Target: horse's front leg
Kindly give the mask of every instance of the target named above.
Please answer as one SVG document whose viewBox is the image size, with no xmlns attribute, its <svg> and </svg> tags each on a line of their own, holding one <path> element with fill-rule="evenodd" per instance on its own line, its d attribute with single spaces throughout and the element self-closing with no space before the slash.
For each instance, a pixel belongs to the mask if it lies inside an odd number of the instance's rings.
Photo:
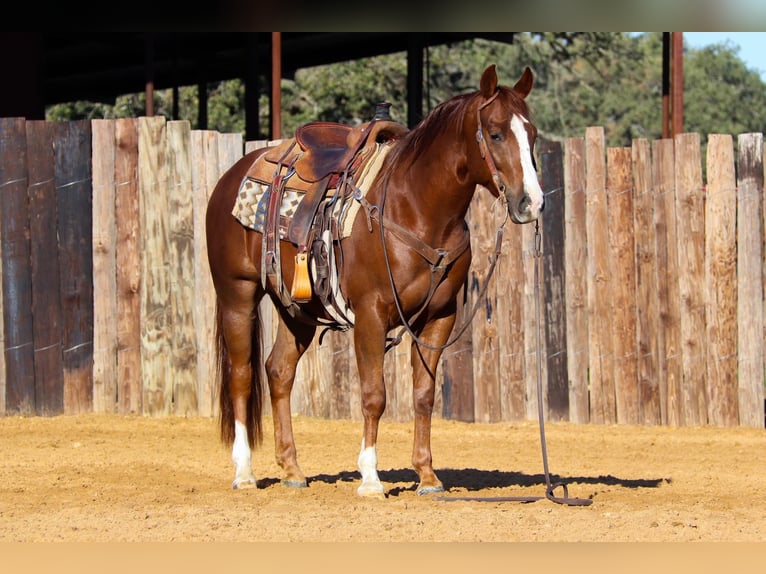
<svg viewBox="0 0 766 574">
<path fill-rule="evenodd" d="M 355 350 L 361 389 L 361 404 L 364 423 L 364 429 L 360 452 L 357 463 L 363 481 L 357 490 L 357 495 L 365 497 L 384 498 L 384 489 L 377 472 L 377 451 L 376 447 L 379 423 L 385 409 L 386 401 L 386 393 L 383 376 L 383 362 L 385 350 L 385 329 L 368 307 L 366 312 L 358 313 L 354 333 Z"/>
<path fill-rule="evenodd" d="M 271 398 L 274 432 L 276 462 L 283 471 L 282 485 L 299 488 L 307 487 L 307 481 L 297 462 L 297 452 L 293 435 L 290 398 L 296 372 L 296 368 L 299 360 L 310 344 L 315 332 L 315 327 L 292 322 L 289 326 L 281 315 L 278 330 L 272 350 L 266 362 L 266 370 Z"/>
<path fill-rule="evenodd" d="M 443 483 L 437 478 L 432 465 L 431 438 L 431 426 L 435 392 L 435 373 L 442 353 L 442 349 L 430 349 L 420 346 L 413 340 L 411 351 L 411 360 L 413 372 L 414 439 L 413 443 L 412 464 L 419 477 L 418 495 L 430 494 L 444 491 Z M 419 337 L 431 346 L 436 347 L 444 344 L 452 330 L 455 320 L 455 314 L 435 320 L 427 324 Z"/>
</svg>

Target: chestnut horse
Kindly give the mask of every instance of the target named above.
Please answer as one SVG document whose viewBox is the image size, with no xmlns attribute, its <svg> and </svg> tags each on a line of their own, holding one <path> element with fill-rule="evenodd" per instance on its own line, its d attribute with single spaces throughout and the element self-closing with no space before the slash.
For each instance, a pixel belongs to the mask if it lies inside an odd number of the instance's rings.
<svg viewBox="0 0 766 574">
<path fill-rule="evenodd" d="M 536 134 L 525 100 L 533 85 L 533 74 L 527 67 L 513 88 L 499 85 L 494 64 L 484 70 L 478 91 L 454 97 L 438 106 L 418 125 L 395 142 L 365 197 L 354 198 L 364 204 L 356 215 L 349 236 L 333 243 L 336 258 L 342 261 L 338 286 L 353 315 L 354 341 L 361 392 L 363 434 L 357 463 L 362 480 L 356 492 L 361 496 L 384 497 L 384 489 L 378 476 L 376 444 L 380 419 L 386 404 L 383 368 L 388 332 L 405 324 L 414 336 L 412 352 L 414 427 L 412 465 L 419 478 L 418 495 L 445 490 L 433 469 L 430 437 L 437 365 L 455 323 L 458 291 L 465 283 L 472 258 L 465 216 L 478 184 L 495 196 L 515 224 L 536 221 L 543 209 L 544 198 L 535 169 L 533 151 Z M 262 439 L 261 417 L 262 401 L 259 302 L 267 292 L 279 310 L 280 319 L 274 346 L 265 364 L 273 416 L 276 459 L 283 472 L 282 483 L 294 487 L 307 487 L 307 481 L 298 464 L 291 422 L 290 397 L 298 362 L 314 337 L 318 325 L 287 313 L 281 297 L 263 287 L 261 278 L 262 234 L 242 225 L 231 213 L 241 181 L 261 149 L 244 156 L 221 177 L 210 199 L 206 219 L 209 261 L 217 297 L 217 346 L 219 355 L 220 439 L 231 447 L 235 473 L 233 489 L 257 486 L 251 465 L 251 451 Z M 310 315 L 330 319 L 316 298 L 299 306 Z M 282 261 L 294 262 L 296 247 L 287 241 L 280 241 Z M 282 266 L 285 286 L 293 281 L 292 264 Z"/>
</svg>

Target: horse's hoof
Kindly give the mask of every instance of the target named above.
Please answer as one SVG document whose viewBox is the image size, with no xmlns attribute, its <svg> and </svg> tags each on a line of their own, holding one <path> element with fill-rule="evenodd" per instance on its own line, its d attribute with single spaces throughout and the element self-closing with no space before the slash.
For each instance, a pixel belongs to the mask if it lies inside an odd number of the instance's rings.
<svg viewBox="0 0 766 574">
<path fill-rule="evenodd" d="M 283 479 L 281 482 L 282 485 L 286 487 L 299 489 L 303 488 L 307 488 L 307 480 L 299 480 Z"/>
<path fill-rule="evenodd" d="M 250 479 L 235 479 L 232 485 L 232 490 L 248 489 L 252 489 L 257 488 L 255 477 Z"/>
<path fill-rule="evenodd" d="M 444 492 L 444 487 L 441 485 L 422 487 L 417 490 L 417 495 L 420 496 L 427 495 Z"/>
<path fill-rule="evenodd" d="M 381 499 L 385 499 L 385 495 L 384 490 L 382 484 L 376 484 L 378 485 L 370 484 L 362 484 L 357 490 L 357 495 L 364 498 Z"/>
</svg>

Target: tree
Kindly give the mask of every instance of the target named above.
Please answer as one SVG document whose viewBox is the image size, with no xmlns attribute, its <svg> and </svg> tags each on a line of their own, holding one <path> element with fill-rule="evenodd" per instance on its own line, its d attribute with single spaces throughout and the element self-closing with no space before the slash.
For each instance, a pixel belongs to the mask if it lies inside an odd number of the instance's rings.
<svg viewBox="0 0 766 574">
<path fill-rule="evenodd" d="M 582 135 L 587 126 L 604 126 L 608 146 L 627 146 L 635 138 L 657 139 L 662 135 L 662 37 L 659 32 L 640 35 L 605 32 L 572 33 L 518 33 L 511 44 L 478 39 L 430 47 L 426 51 L 426 83 L 423 106 L 426 112 L 453 96 L 478 89 L 479 77 L 487 65 L 496 63 L 500 80 L 511 85 L 528 65 L 535 74 L 535 87 L 528 99 L 536 125 L 544 138 L 560 139 Z M 406 77 L 406 52 L 297 70 L 295 78 L 282 80 L 282 134 L 291 136 L 298 125 L 317 120 L 356 124 L 372 119 L 376 102 L 392 102 L 392 118 L 405 124 L 407 116 Z M 718 45 L 698 50 L 685 50 L 685 130 L 699 132 L 704 140 L 709 133 L 765 132 L 766 120 L 766 86 L 756 72 L 748 70 L 732 45 Z M 222 132 L 244 132 L 244 83 L 239 79 L 208 86 L 208 127 Z M 49 107 L 48 119 L 67 119 L 138 116 L 144 113 L 143 93 L 119 97 L 113 106 L 80 102 Z M 195 86 L 179 88 L 179 116 L 197 127 L 198 94 Z M 155 113 L 172 116 L 172 90 L 155 91 Z M 268 84 L 264 79 L 260 102 L 260 124 L 264 133 L 269 122 Z"/>
<path fill-rule="evenodd" d="M 710 133 L 735 134 L 766 131 L 766 85 L 762 82 L 758 73 L 747 69 L 746 65 L 737 56 L 738 48 L 729 44 L 718 44 L 698 50 L 688 50 L 685 55 L 684 72 L 684 86 L 685 90 L 684 109 L 685 131 L 700 133 L 704 141 Z"/>
</svg>

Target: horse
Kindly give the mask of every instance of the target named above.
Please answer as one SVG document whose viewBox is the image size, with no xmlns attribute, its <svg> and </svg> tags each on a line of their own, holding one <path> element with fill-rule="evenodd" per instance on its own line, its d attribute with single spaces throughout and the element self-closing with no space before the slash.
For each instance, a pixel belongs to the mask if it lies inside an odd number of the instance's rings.
<svg viewBox="0 0 766 574">
<path fill-rule="evenodd" d="M 414 435 L 411 463 L 418 476 L 417 495 L 443 492 L 445 488 L 432 467 L 431 426 L 437 364 L 455 325 L 458 293 L 470 270 L 471 253 L 466 214 L 476 189 L 490 192 L 502 206 L 502 217 L 520 225 L 536 221 L 543 211 L 544 198 L 537 176 L 533 150 L 538 131 L 532 122 L 526 100 L 533 86 L 533 74 L 527 66 L 513 87 L 500 85 L 494 63 L 483 71 L 478 90 L 451 98 L 436 106 L 419 124 L 396 139 L 364 197 L 353 196 L 362 206 L 354 217 L 350 235 L 331 243 L 334 254 L 342 263 L 337 276 L 338 287 L 353 317 L 353 338 L 360 386 L 363 429 L 357 465 L 362 480 L 357 489 L 358 496 L 386 498 L 378 473 L 377 443 L 379 422 L 386 405 L 383 365 L 390 331 L 405 326 L 413 336 L 411 353 L 414 415 Z M 298 489 L 309 485 L 299 465 L 291 422 L 290 397 L 298 362 L 314 338 L 319 324 L 304 317 L 330 318 L 316 297 L 295 305 L 301 312 L 287 312 L 284 297 L 263 280 L 264 233 L 245 227 L 231 215 L 239 185 L 262 149 L 246 154 L 220 177 L 209 199 L 206 216 L 207 249 L 216 298 L 216 344 L 219 369 L 220 440 L 230 447 L 235 471 L 232 488 L 258 488 L 251 461 L 252 450 L 263 442 L 262 413 L 265 392 L 260 367 L 266 374 L 272 410 L 276 462 L 282 470 L 281 484 Z M 279 324 L 272 349 L 264 364 L 261 359 L 259 303 L 264 296 L 271 297 L 279 313 Z M 292 242 L 279 239 L 281 262 L 293 261 L 298 250 Z M 281 266 L 285 286 L 297 280 L 291 264 Z"/>
</svg>

